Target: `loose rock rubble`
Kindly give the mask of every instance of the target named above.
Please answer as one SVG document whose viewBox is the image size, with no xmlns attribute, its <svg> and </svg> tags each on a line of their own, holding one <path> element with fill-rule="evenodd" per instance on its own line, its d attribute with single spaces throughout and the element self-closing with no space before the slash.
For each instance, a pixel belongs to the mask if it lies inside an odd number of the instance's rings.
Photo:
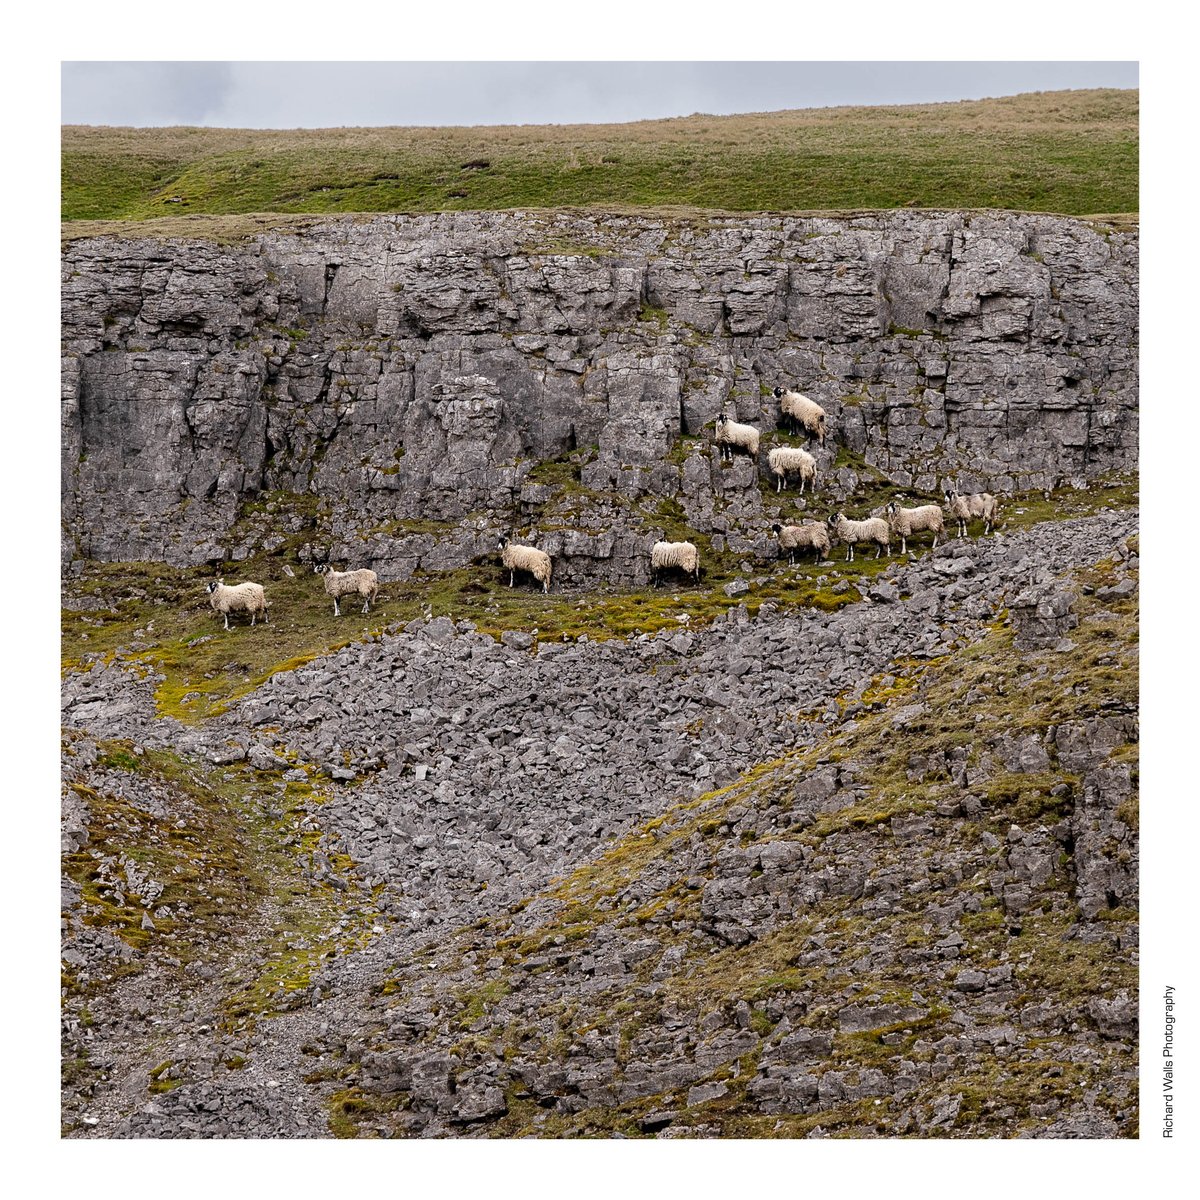
<svg viewBox="0 0 1200 1200">
<path fill-rule="evenodd" d="M 310 784 L 319 793 L 295 835 L 321 835 L 304 870 L 330 904 L 367 915 L 361 941 L 347 918 L 296 1004 L 222 1033 L 220 971 L 200 964 L 169 1018 L 181 1042 L 146 1096 L 147 1065 L 132 1066 L 142 1016 L 101 1004 L 102 1022 L 67 1032 L 91 1048 L 92 1092 L 78 1099 L 77 1136 L 184 1137 L 365 1135 L 456 1136 L 614 1132 L 636 1136 L 1046 1136 L 1131 1136 L 1136 1130 L 1136 923 L 1135 710 L 1118 700 L 1091 710 L 1088 691 L 1058 695 L 1080 653 L 1126 620 L 1136 590 L 1135 513 L 1112 513 L 975 541 L 955 541 L 862 587 L 861 601 L 831 614 L 737 611 L 711 627 L 598 643 L 549 643 L 512 633 L 498 641 L 442 617 L 343 650 L 268 681 L 222 716 L 196 729 L 154 716 L 153 681 L 120 661 L 64 678 L 62 712 L 71 750 L 66 777 L 165 821 L 182 814 L 97 745 L 165 748 L 212 771 L 261 780 L 262 806 Z M 172 978 L 154 955 L 80 919 L 82 899 L 67 882 L 63 896 L 75 966 L 86 971 L 110 956 L 141 971 L 112 984 L 126 1005 Z M 960 708 L 1029 696 L 1029 727 L 988 717 L 975 734 L 940 742 L 935 713 L 962 676 Z M 171 880 L 114 857 L 103 884 L 150 913 L 171 897 Z M 63 850 L 84 853 L 96 832 L 85 791 L 66 791 Z M 978 667 L 970 653 L 1011 627 L 1015 648 Z M 880 754 L 905 749 L 901 771 L 878 777 Z M 935 689 L 921 681 L 949 662 L 956 672 Z M 1112 679 L 1131 652 L 1114 639 Z"/>
</svg>

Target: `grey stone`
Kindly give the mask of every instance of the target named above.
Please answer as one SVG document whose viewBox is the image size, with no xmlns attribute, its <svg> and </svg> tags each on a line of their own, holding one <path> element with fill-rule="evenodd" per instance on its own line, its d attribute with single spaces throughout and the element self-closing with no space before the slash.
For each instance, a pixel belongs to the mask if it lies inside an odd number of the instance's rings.
<svg viewBox="0 0 1200 1200">
<path fill-rule="evenodd" d="M 986 977 L 982 972 L 971 969 L 964 969 L 958 973 L 955 979 L 955 986 L 959 991 L 968 992 L 982 991 L 986 985 L 987 981 Z"/>
<path fill-rule="evenodd" d="M 876 1006 L 860 1005 L 848 1006 L 840 1011 L 837 1017 L 839 1028 L 847 1032 L 860 1032 L 892 1026 L 901 1026 L 919 1021 L 927 1016 L 930 1010 L 893 1004 L 875 1005 Z"/>
<path fill-rule="evenodd" d="M 728 1085 L 720 1081 L 698 1085 L 688 1090 L 687 1103 L 689 1107 L 716 1099 L 728 1094 Z"/>
</svg>

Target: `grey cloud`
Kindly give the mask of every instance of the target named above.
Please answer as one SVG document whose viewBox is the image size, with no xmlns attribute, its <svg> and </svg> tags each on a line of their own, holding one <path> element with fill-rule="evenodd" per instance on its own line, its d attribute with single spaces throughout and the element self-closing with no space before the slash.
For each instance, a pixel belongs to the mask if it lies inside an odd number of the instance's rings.
<svg viewBox="0 0 1200 1200">
<path fill-rule="evenodd" d="M 175 124 L 202 125 L 214 124 L 213 115 L 221 110 L 235 77 L 235 64 L 223 62 L 64 62 L 62 72 L 63 123 L 71 124 L 152 125 Z"/>
<path fill-rule="evenodd" d="M 86 63 L 63 64 L 63 119 L 65 123 L 154 125 L 189 124 L 262 128 L 324 127 L 346 125 L 425 125 L 618 122 L 702 113 L 720 114 L 836 105 L 932 102 L 1066 88 L 1138 86 L 1138 66 L 1132 62 L 630 62 L 340 63 L 332 62 Z"/>
</svg>

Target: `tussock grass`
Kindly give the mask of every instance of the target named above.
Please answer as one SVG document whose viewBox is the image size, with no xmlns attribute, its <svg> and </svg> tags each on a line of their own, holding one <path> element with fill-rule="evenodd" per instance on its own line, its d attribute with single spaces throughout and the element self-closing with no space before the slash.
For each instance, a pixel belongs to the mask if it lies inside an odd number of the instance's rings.
<svg viewBox="0 0 1200 1200">
<path fill-rule="evenodd" d="M 62 216 L 65 221 L 137 220 L 195 214 L 417 212 L 575 206 L 686 207 L 735 211 L 797 211 L 896 208 L 1007 208 L 1070 214 L 1131 214 L 1138 209 L 1138 90 L 1098 89 L 1043 93 L 943 104 L 798 110 L 719 117 L 706 115 L 614 125 L 285 130 L 155 129 L 67 126 L 62 129 Z"/>
</svg>

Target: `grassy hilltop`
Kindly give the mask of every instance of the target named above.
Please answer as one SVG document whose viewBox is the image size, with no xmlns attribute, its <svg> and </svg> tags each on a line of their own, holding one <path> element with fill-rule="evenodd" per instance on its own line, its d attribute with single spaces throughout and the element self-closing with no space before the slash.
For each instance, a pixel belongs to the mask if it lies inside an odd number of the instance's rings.
<svg viewBox="0 0 1200 1200">
<path fill-rule="evenodd" d="M 719 117 L 704 115 L 615 125 L 245 130 L 176 127 L 158 129 L 64 126 L 62 132 L 62 220 L 140 220 L 186 214 L 416 212 L 572 206 L 683 206 L 740 211 L 797 211 L 903 207 L 1006 208 L 1077 215 L 1130 214 L 1138 209 L 1138 90 L 1096 89 L 927 105 L 809 109 Z"/>
</svg>

